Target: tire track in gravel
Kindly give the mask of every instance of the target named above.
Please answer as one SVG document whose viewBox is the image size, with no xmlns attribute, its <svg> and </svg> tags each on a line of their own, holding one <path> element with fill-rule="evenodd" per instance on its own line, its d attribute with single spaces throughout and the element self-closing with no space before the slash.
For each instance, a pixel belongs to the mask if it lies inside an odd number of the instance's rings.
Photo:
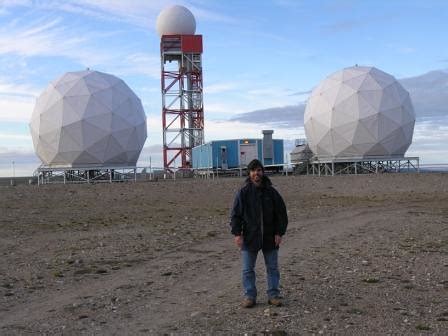
<svg viewBox="0 0 448 336">
<path fill-rule="evenodd" d="M 221 310 L 251 314 L 255 314 L 261 309 L 265 309 L 266 305 L 257 305 L 255 309 L 243 310 L 238 306 L 241 298 L 240 275 L 240 263 L 239 254 L 235 251 L 232 238 L 228 237 L 221 240 L 219 246 L 212 242 L 204 247 L 209 248 L 216 247 L 231 259 L 224 262 L 213 277 L 207 274 L 207 269 L 210 265 L 210 260 L 201 266 L 201 271 L 185 272 L 185 281 L 177 282 L 170 288 L 169 295 L 175 297 L 181 297 L 187 303 L 182 307 L 173 308 L 172 304 L 160 302 L 151 313 L 152 321 L 146 323 L 148 330 L 160 332 L 178 332 L 180 329 L 173 329 L 173 325 L 189 325 L 188 321 L 197 320 Z M 372 208 L 358 209 L 356 213 L 348 219 L 343 209 L 329 216 L 304 220 L 300 222 L 290 222 L 284 245 L 281 250 L 280 264 L 288 266 L 290 258 L 295 258 L 305 250 L 314 246 L 324 244 L 328 239 L 343 236 L 369 223 L 367 213 L 377 211 Z M 264 279 L 264 267 L 257 261 L 257 272 L 258 278 L 257 283 L 263 289 Z M 139 322 L 144 324 L 145 318 L 148 319 L 148 315 L 140 317 Z M 207 323 L 205 319 L 201 323 Z"/>
</svg>

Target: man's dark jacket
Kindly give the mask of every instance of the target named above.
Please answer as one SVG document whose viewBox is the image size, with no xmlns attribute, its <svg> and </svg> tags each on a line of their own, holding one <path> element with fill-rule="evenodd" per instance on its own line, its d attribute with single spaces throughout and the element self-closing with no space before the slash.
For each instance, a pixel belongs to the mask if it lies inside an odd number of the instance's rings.
<svg viewBox="0 0 448 336">
<path fill-rule="evenodd" d="M 286 207 L 284 202 L 277 190 L 273 187 L 269 178 L 263 175 L 261 184 L 258 188 L 251 182 L 250 178 L 246 179 L 245 184 L 238 192 L 235 198 L 231 214 L 231 232 L 235 235 L 243 235 L 243 249 L 251 251 L 257 251 L 261 249 L 267 251 L 278 248 L 275 244 L 275 235 L 283 236 L 285 234 L 288 222 Z"/>
</svg>

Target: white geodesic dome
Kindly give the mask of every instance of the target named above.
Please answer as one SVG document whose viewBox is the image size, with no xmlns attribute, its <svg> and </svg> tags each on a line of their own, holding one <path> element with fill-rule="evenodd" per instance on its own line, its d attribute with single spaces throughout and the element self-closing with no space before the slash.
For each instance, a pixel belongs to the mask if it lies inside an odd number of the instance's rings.
<svg viewBox="0 0 448 336">
<path fill-rule="evenodd" d="M 348 158 L 391 157 L 403 157 L 412 141 L 415 119 L 415 115 L 409 94 L 394 77 L 373 67 L 355 66 L 341 70 L 331 75 L 321 82 L 312 92 L 306 106 L 304 118 L 305 133 L 311 149 L 319 159 Z"/>
<path fill-rule="evenodd" d="M 196 28 L 196 22 L 194 16 L 189 9 L 183 6 L 178 5 L 174 5 L 166 8 L 160 12 L 157 18 L 156 23 L 156 28 L 159 36 L 168 35 L 194 35 Z"/>
<path fill-rule="evenodd" d="M 87 70 L 78 72 L 69 72 L 51 83 L 38 98 L 31 118 L 30 129 L 35 150 L 44 165 L 52 167 L 64 167 L 119 166 L 126 167 L 135 166 L 147 136 L 146 117 L 140 100 L 130 88 L 120 79 L 112 75 L 96 71 Z"/>
</svg>

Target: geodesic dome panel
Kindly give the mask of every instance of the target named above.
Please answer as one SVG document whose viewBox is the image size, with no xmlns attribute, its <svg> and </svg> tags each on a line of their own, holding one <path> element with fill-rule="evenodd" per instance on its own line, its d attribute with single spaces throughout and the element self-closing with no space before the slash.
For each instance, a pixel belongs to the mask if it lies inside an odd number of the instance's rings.
<svg viewBox="0 0 448 336">
<path fill-rule="evenodd" d="M 52 166 L 79 167 L 100 166 L 135 166 L 147 136 L 146 117 L 140 100 L 130 88 L 121 79 L 109 74 L 89 70 L 78 72 L 69 72 L 51 83 L 38 98 L 31 118 L 30 129 L 36 154 L 45 165 Z"/>
<path fill-rule="evenodd" d="M 319 159 L 330 158 L 362 158 L 387 156 L 392 157 L 403 157 L 412 141 L 415 119 L 415 115 L 409 94 L 394 77 L 373 67 L 366 67 L 356 66 L 341 70 L 331 75 L 324 80 L 313 90 L 306 106 L 304 118 L 305 132 L 311 148 Z"/>
</svg>

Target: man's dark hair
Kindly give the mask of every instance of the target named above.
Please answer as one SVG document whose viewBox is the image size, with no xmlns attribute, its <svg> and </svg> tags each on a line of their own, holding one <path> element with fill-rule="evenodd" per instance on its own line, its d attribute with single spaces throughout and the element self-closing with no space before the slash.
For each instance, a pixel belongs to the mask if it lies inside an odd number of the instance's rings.
<svg viewBox="0 0 448 336">
<path fill-rule="evenodd" d="M 261 168 L 264 172 L 264 168 L 261 162 L 257 159 L 254 159 L 248 164 L 247 169 L 249 171 L 256 170 L 257 168 Z"/>
</svg>

